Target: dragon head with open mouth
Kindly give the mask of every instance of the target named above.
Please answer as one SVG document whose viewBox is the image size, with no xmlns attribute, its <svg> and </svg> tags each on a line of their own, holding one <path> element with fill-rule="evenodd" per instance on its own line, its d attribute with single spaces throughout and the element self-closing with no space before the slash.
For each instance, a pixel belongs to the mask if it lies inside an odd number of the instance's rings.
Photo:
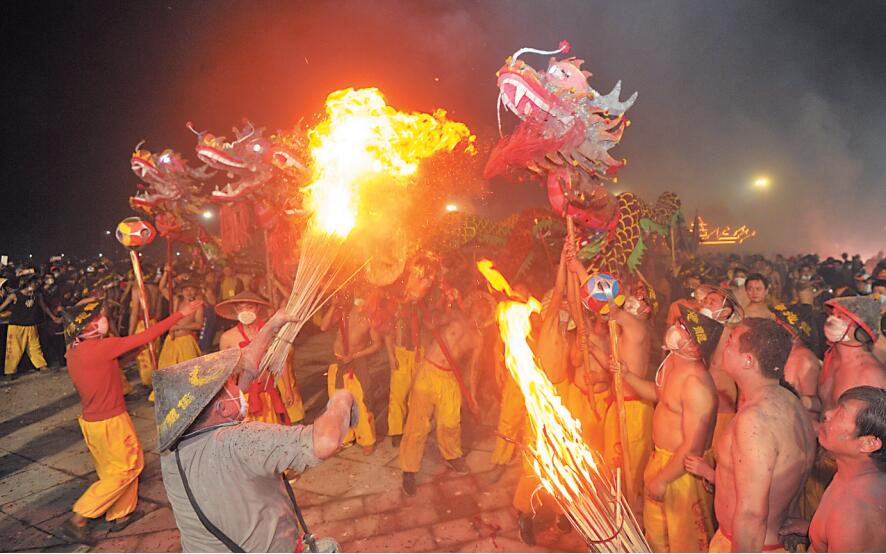
<svg viewBox="0 0 886 554">
<path fill-rule="evenodd" d="M 217 136 L 205 131 L 197 132 L 189 122 L 188 126 L 198 137 L 196 152 L 197 157 L 209 166 L 223 172 L 231 179 L 225 186 L 212 192 L 212 200 L 221 203 L 236 201 L 253 192 L 267 182 L 272 176 L 274 167 L 292 167 L 303 170 L 304 169 L 297 157 L 284 146 L 263 136 L 264 129 L 255 127 L 251 122 L 245 121 L 243 129 L 234 128 L 235 140 L 227 143 L 225 137 Z"/>
<path fill-rule="evenodd" d="M 158 154 L 141 148 L 145 141 L 137 145 L 130 159 L 132 171 L 143 183 L 138 193 L 129 200 L 133 207 L 142 211 L 148 211 L 162 204 L 176 202 L 184 198 L 189 198 L 199 191 L 199 182 L 209 179 L 214 173 L 204 166 L 197 169 L 191 168 L 181 155 L 174 151 L 167 149 Z"/>
<path fill-rule="evenodd" d="M 549 200 L 555 212 L 573 216 L 577 224 L 589 229 L 602 229 L 609 221 L 616 207 L 614 200 L 602 184 L 611 179 L 626 162 L 612 158 L 608 151 L 620 141 L 624 130 L 629 123 L 624 114 L 636 100 L 636 93 L 624 101 L 620 101 L 621 81 L 606 95 L 600 94 L 587 83 L 590 73 L 581 69 L 583 60 L 572 58 L 558 60 L 551 58 L 546 71 L 539 72 L 518 58 L 524 54 L 567 54 L 570 48 L 569 43 L 563 40 L 556 51 L 547 51 L 525 48 L 518 50 L 498 72 L 499 103 L 522 120 L 513 134 L 503 138 L 493 151 L 483 173 L 486 178 L 501 174 L 512 168 L 524 169 L 546 177 Z"/>
</svg>

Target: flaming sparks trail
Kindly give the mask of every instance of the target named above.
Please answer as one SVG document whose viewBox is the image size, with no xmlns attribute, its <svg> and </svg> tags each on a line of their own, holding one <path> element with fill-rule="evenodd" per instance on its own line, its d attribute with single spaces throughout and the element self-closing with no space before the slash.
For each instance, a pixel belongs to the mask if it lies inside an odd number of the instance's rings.
<svg viewBox="0 0 886 554">
<path fill-rule="evenodd" d="M 599 552 L 647 552 L 651 551 L 618 485 L 619 480 L 606 466 L 600 454 L 589 447 L 582 438 L 580 423 L 568 411 L 537 361 L 527 339 L 531 331 L 530 316 L 541 311 L 541 304 L 536 298 L 524 302 L 509 300 L 498 304 L 497 317 L 505 350 L 506 365 L 523 394 L 534 437 L 527 438 L 528 451 L 523 451 L 544 488 L 557 502 L 592 550 Z M 486 259 L 476 265 L 495 290 L 507 292 L 510 288 L 504 277 Z"/>
<path fill-rule="evenodd" d="M 308 131 L 313 166 L 311 183 L 305 187 L 305 205 L 312 212 L 311 219 L 302 238 L 299 261 L 291 294 L 286 306 L 287 313 L 299 316 L 299 321 L 285 327 L 269 349 L 262 363 L 262 369 L 271 369 L 276 375 L 282 371 L 291 343 L 302 327 L 328 300 L 331 287 L 342 266 L 336 262 L 340 246 L 359 224 L 361 189 L 379 182 L 405 183 L 417 172 L 420 161 L 442 151 L 452 151 L 461 143 L 466 143 L 465 152 L 473 155 L 475 138 L 464 124 L 447 120 L 445 110 L 437 109 L 433 114 L 400 112 L 387 105 L 383 94 L 376 88 L 360 89 L 345 89 L 331 93 L 326 99 L 326 118 Z"/>
</svg>

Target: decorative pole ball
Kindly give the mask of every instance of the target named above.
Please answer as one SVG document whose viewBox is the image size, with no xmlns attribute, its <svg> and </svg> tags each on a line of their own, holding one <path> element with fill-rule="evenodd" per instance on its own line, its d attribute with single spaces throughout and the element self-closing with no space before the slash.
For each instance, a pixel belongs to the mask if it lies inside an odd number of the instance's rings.
<svg viewBox="0 0 886 554">
<path fill-rule="evenodd" d="M 610 275 L 602 273 L 598 273 L 590 276 L 581 288 L 580 293 L 581 300 L 588 309 L 597 313 L 606 314 L 609 310 L 608 301 L 613 300 L 618 306 L 624 302 L 624 296 L 620 294 L 621 285 L 617 279 Z"/>
<path fill-rule="evenodd" d="M 157 232 L 152 224 L 138 217 L 129 217 L 120 222 L 116 229 L 116 239 L 126 248 L 138 249 L 151 243 L 156 236 Z"/>
</svg>

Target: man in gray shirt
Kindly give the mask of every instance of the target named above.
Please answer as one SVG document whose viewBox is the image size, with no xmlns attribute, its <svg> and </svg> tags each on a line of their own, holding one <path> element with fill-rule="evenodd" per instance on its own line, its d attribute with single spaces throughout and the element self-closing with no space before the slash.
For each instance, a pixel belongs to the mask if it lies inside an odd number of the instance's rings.
<svg viewBox="0 0 886 554">
<path fill-rule="evenodd" d="M 155 375 L 156 409 L 163 481 L 181 534 L 182 549 L 186 552 L 226 552 L 230 548 L 208 528 L 212 526 L 246 552 L 297 552 L 300 541 L 294 507 L 281 473 L 286 469 L 301 472 L 337 452 L 351 423 L 354 401 L 350 392 L 339 391 L 330 401 L 325 412 L 310 426 L 286 426 L 244 421 L 246 403 L 242 393 L 258 374 L 258 366 L 270 342 L 290 317 L 278 312 L 247 348 L 225 350 L 158 371 Z M 197 516 L 196 503 L 209 526 Z M 191 499 L 181 475 L 186 477 Z"/>
</svg>

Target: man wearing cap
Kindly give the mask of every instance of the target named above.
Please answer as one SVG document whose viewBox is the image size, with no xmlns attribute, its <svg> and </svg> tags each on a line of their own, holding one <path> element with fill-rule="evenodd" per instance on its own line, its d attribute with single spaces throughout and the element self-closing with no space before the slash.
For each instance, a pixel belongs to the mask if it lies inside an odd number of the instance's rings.
<svg viewBox="0 0 886 554">
<path fill-rule="evenodd" d="M 656 403 L 653 419 L 654 452 L 645 469 L 643 519 L 646 537 L 655 552 L 695 552 L 707 550 L 714 526 L 710 510 L 711 499 L 701 479 L 685 471 L 685 461 L 692 456 L 699 457 L 705 454 L 710 446 L 715 422 L 718 401 L 716 387 L 706 366 L 723 330 L 723 325 L 681 305 L 681 319 L 666 331 L 664 347 L 668 353 L 658 370 L 654 382 L 646 381 L 627 371 L 621 371 L 626 383 L 631 385 L 640 396 Z M 613 362 L 613 371 L 619 367 Z"/>
<path fill-rule="evenodd" d="M 825 324 L 825 337 L 831 346 L 826 353 L 819 380 L 819 394 L 824 410 L 834 409 L 841 394 L 854 386 L 868 385 L 882 388 L 886 387 L 886 369 L 872 353 L 872 347 L 879 335 L 880 306 L 878 301 L 869 296 L 854 296 L 830 299 L 826 303 L 826 308 L 830 311 Z"/>
<path fill-rule="evenodd" d="M 815 319 L 812 306 L 802 304 L 797 304 L 789 306 L 782 304 L 776 304 L 773 308 L 777 323 L 783 327 L 792 336 L 792 344 L 790 353 L 784 369 L 784 380 L 791 385 L 800 397 L 801 401 L 809 412 L 813 421 L 818 421 L 821 410 L 821 402 L 818 396 L 818 379 L 821 366 L 821 362 L 813 349 L 817 349 L 817 333 L 815 327 Z"/>
<path fill-rule="evenodd" d="M 247 420 L 271 423 L 289 424 L 300 421 L 304 418 L 304 410 L 302 401 L 295 386 L 291 365 L 292 357 L 291 352 L 287 364 L 278 380 L 268 372 L 263 372 L 250 386 L 246 393 L 248 405 Z M 246 291 L 216 305 L 214 310 L 218 316 L 230 320 L 237 321 L 236 325 L 221 335 L 219 345 L 221 350 L 247 347 L 264 326 L 272 310 L 271 304 L 255 293 Z"/>
<path fill-rule="evenodd" d="M 325 412 L 310 426 L 285 426 L 245 420 L 246 403 L 242 393 L 258 376 L 260 363 L 274 337 L 285 324 L 296 320 L 281 311 L 274 315 L 245 348 L 230 348 L 158 371 L 154 378 L 157 401 L 155 407 L 163 482 L 181 535 L 182 549 L 186 552 L 246 551 L 251 552 L 298 552 L 302 545 L 296 523 L 296 507 L 290 486 L 281 475 L 284 470 L 303 471 L 335 453 L 340 446 L 350 425 L 356 421 L 353 396 L 347 391 L 338 391 L 330 400 Z"/>
<path fill-rule="evenodd" d="M 135 511 L 137 503 L 138 477 L 143 467 L 143 453 L 123 398 L 118 358 L 154 340 L 177 322 L 194 313 L 199 306 L 198 302 L 183 304 L 180 311 L 143 332 L 126 337 L 107 337 L 109 325 L 108 319 L 102 312 L 102 302 L 88 301 L 77 306 L 65 328 L 65 338 L 69 345 L 67 353 L 68 373 L 79 395 L 83 411 L 79 419 L 81 430 L 95 464 L 99 480 L 91 485 L 73 506 L 74 515 L 65 522 L 62 532 L 78 542 L 90 542 L 87 521 L 104 515 L 107 520 L 114 522 L 112 529 L 120 530 L 142 515 Z"/>
<path fill-rule="evenodd" d="M 201 355 L 196 335 L 201 330 L 204 318 L 203 307 L 201 302 L 196 312 L 184 318 L 172 327 L 163 344 L 158 361 L 158 369 L 160 369 L 192 359 Z M 186 279 L 178 284 L 176 288 L 177 294 L 173 302 L 173 311 L 179 310 L 179 306 L 196 301 L 198 288 L 196 282 Z M 166 287 L 161 287 L 161 295 L 168 296 Z"/>
<path fill-rule="evenodd" d="M 719 528 L 710 543 L 710 552 L 759 552 L 783 550 L 779 531 L 799 495 L 815 458 L 815 435 L 806 410 L 796 396 L 780 384 L 791 343 L 790 335 L 773 321 L 759 318 L 747 318 L 732 332 L 723 352 L 723 367 L 738 385 L 742 399 L 735 418 L 718 445 L 717 452 L 715 509 Z"/>
</svg>

